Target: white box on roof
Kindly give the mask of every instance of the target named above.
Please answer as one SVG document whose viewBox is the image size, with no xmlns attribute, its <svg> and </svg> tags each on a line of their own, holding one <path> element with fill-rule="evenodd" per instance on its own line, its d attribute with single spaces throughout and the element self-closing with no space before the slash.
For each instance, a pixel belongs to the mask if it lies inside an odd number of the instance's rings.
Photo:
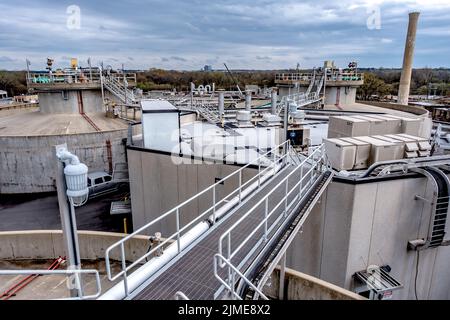
<svg viewBox="0 0 450 320">
<path fill-rule="evenodd" d="M 385 134 L 387 129 L 387 120 L 385 120 L 379 119 L 375 117 L 371 117 L 370 115 L 359 115 L 357 116 L 353 116 L 359 119 L 368 121 L 370 125 L 369 126 L 369 134 L 367 135 L 376 135 Z"/>
<path fill-rule="evenodd" d="M 330 162 L 331 166 L 335 169 L 340 171 L 343 170 L 352 170 L 354 165 L 355 158 L 356 152 L 356 146 L 351 143 L 344 141 L 340 139 L 333 138 L 331 139 L 325 139 L 323 140 L 325 147 L 326 153 Z"/>
<path fill-rule="evenodd" d="M 387 121 L 385 125 L 386 125 L 386 130 L 384 134 L 394 134 L 401 133 L 402 131 L 402 125 L 401 118 L 393 117 L 389 116 L 391 115 L 386 115 L 382 114 L 384 115 L 370 115 L 370 117 L 376 118 Z"/>
<path fill-rule="evenodd" d="M 143 141 L 144 147 L 148 149 L 176 153 L 180 153 L 180 123 L 179 110 L 169 102 L 165 100 L 153 99 L 145 99 L 140 101 L 142 112 L 142 125 Z"/>
<path fill-rule="evenodd" d="M 329 118 L 328 131 L 337 134 L 347 137 L 369 135 L 370 123 L 366 120 L 360 119 L 353 116 L 331 116 Z"/>
<path fill-rule="evenodd" d="M 400 145 L 378 139 L 371 137 L 365 136 L 363 137 L 356 137 L 354 138 L 371 144 L 371 151 L 369 165 L 373 164 L 373 163 L 381 161 L 394 160 L 398 159 Z"/>
<path fill-rule="evenodd" d="M 339 139 L 342 140 L 346 142 L 348 142 L 356 146 L 355 160 L 354 163 L 353 169 L 357 170 L 360 169 L 364 169 L 368 167 L 369 159 L 370 158 L 371 144 L 351 137 L 347 137 L 343 138 Z"/>
<path fill-rule="evenodd" d="M 408 118 L 404 117 L 406 118 L 402 118 L 402 133 L 403 133 L 415 136 L 419 136 L 421 132 L 422 128 L 422 119 L 418 118 Z"/>
<path fill-rule="evenodd" d="M 390 137 L 386 135 L 376 135 L 371 137 L 385 141 L 393 143 L 399 146 L 398 151 L 397 149 L 397 154 L 395 155 L 395 159 L 400 159 L 404 158 L 405 146 L 405 141 L 400 139 L 396 139 L 392 137 Z"/>
</svg>

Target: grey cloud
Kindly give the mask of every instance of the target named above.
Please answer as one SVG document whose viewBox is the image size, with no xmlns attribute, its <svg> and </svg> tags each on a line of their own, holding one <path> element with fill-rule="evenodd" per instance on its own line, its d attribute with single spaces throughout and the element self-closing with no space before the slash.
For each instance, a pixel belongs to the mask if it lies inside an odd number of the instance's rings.
<svg viewBox="0 0 450 320">
<path fill-rule="evenodd" d="M 385 65 L 390 66 L 400 66 L 407 24 L 407 11 L 418 9 L 422 11 L 416 44 L 415 65 L 449 66 L 449 41 L 450 20 L 441 18 L 450 16 L 450 5 L 433 6 L 425 1 L 416 2 L 403 0 L 385 1 L 381 4 L 381 30 L 368 30 L 366 23 L 368 17 L 364 0 L 341 0 L 337 2 L 322 0 L 260 0 L 257 4 L 249 0 L 219 0 L 206 4 L 202 1 L 191 0 L 156 0 L 145 2 L 126 0 L 121 2 L 76 0 L 81 9 L 81 30 L 68 30 L 66 26 L 66 5 L 48 0 L 16 0 L 13 4 L 0 3 L 0 12 L 8 12 L 8 16 L 0 16 L 0 57 L 15 57 L 11 60 L 0 59 L 0 68 L 23 68 L 23 60 L 29 57 L 34 67 L 44 66 L 46 56 L 78 57 L 81 62 L 92 56 L 92 61 L 111 61 L 118 64 L 125 62 L 128 68 L 145 69 L 149 67 L 160 67 L 197 70 L 205 64 L 231 63 L 233 68 L 279 68 L 294 67 L 299 61 L 303 67 L 321 66 L 323 58 L 338 61 L 357 60 L 361 66 Z M 433 53 L 419 49 L 440 47 L 443 52 Z M 59 66 L 67 66 L 62 58 Z"/>
</svg>

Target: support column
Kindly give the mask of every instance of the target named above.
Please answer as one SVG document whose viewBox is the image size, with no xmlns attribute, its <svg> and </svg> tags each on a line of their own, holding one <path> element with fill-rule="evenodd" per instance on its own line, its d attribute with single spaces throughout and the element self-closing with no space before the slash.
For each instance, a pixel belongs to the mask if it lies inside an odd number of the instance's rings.
<svg viewBox="0 0 450 320">
<path fill-rule="evenodd" d="M 251 96 L 251 92 L 250 90 L 246 90 L 245 93 L 246 93 L 245 100 L 245 107 L 246 111 L 251 111 L 251 101 L 252 97 Z"/>
<path fill-rule="evenodd" d="M 272 88 L 271 99 L 271 114 L 276 115 L 277 113 L 277 88 Z"/>
</svg>

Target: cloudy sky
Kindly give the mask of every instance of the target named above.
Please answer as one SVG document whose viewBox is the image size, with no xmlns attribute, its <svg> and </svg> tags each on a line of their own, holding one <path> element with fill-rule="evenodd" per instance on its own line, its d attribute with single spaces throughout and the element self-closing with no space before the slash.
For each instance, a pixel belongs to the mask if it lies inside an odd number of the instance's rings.
<svg viewBox="0 0 450 320">
<path fill-rule="evenodd" d="M 54 58 L 56 66 L 68 66 L 71 57 L 77 57 L 82 65 L 86 65 L 89 56 L 95 65 L 101 61 L 118 68 L 124 62 L 125 68 L 146 69 L 154 67 L 170 69 L 195 70 L 206 64 L 222 69 L 224 61 L 233 69 L 270 69 L 295 68 L 298 62 L 304 68 L 322 65 L 322 60 L 335 60 L 340 67 L 355 59 L 363 67 L 401 67 L 409 11 L 421 11 L 414 63 L 415 67 L 450 67 L 450 0 L 286 0 L 209 0 L 151 0 L 145 1 L 129 0 L 117 1 L 95 0 L 50 1 L 40 0 L 0 0 L 0 69 L 25 69 L 25 58 L 30 59 L 32 69 L 44 69 L 46 56 Z"/>
</svg>

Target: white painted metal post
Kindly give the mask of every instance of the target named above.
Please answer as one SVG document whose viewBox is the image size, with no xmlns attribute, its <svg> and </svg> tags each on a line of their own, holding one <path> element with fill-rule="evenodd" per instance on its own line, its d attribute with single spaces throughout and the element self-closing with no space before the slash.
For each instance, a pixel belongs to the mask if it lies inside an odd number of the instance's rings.
<svg viewBox="0 0 450 320">
<path fill-rule="evenodd" d="M 56 183 L 58 202 L 64 241 L 67 252 L 69 263 L 69 267 L 76 268 L 80 266 L 80 258 L 78 248 L 78 240 L 76 230 L 76 225 L 75 216 L 70 209 L 66 194 L 66 190 L 67 188 L 64 176 L 64 170 L 63 163 L 56 157 L 57 168 L 56 173 Z M 60 149 L 67 149 L 67 144 L 64 144 L 55 146 L 55 156 Z M 71 296 L 75 297 L 79 295 L 78 289 L 71 289 Z"/>
<path fill-rule="evenodd" d="M 285 184 L 285 194 L 284 205 L 285 209 L 284 210 L 284 215 L 286 218 L 287 214 L 287 209 L 288 193 L 288 183 L 289 177 L 287 177 Z"/>
<path fill-rule="evenodd" d="M 265 202 L 265 223 L 264 236 L 264 240 L 267 241 L 268 231 L 268 220 L 267 222 L 268 218 L 268 197 L 266 197 Z"/>
<path fill-rule="evenodd" d="M 214 224 L 216 219 L 215 212 L 216 214 L 216 187 L 214 184 L 213 189 L 213 219 L 212 224 Z"/>
<path fill-rule="evenodd" d="M 241 193 L 242 195 L 242 170 L 240 170 L 239 173 L 239 204 L 241 201 L 242 197 Z"/>
<path fill-rule="evenodd" d="M 177 208 L 176 211 L 176 220 L 177 236 L 177 243 L 178 253 L 182 252 L 181 251 L 180 238 L 180 230 L 179 213 L 179 208 Z"/>
<path fill-rule="evenodd" d="M 261 183 L 260 185 L 260 181 L 261 173 L 260 175 L 261 169 L 260 157 L 259 159 L 258 157 L 258 187 L 260 187 Z"/>
<path fill-rule="evenodd" d="M 124 289 L 125 295 L 127 298 L 128 294 L 128 281 L 127 277 L 126 264 L 124 247 L 124 243 L 122 241 L 121 246 L 121 251 L 122 269 L 123 273 Z"/>
</svg>

